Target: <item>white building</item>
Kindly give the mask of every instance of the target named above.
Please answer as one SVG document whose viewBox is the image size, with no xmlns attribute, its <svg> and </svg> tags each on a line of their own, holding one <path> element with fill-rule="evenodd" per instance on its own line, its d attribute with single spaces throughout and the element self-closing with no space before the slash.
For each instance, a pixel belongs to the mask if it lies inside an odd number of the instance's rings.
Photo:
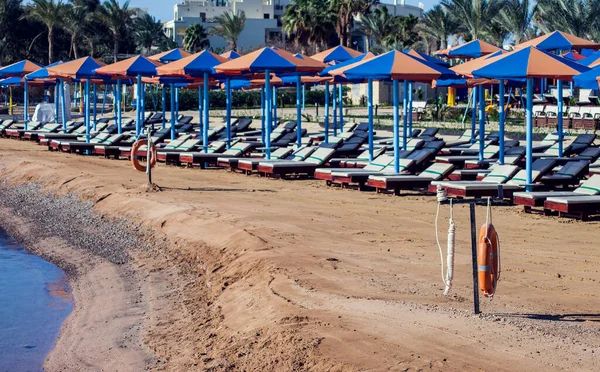
<svg viewBox="0 0 600 372">
<path fill-rule="evenodd" d="M 174 19 L 164 23 L 165 33 L 181 46 L 187 28 L 195 24 L 202 24 L 206 30 L 216 25 L 215 18 L 227 12 L 233 12 L 244 11 L 247 19 L 245 27 L 237 43 L 241 51 L 266 44 L 269 40 L 281 37 L 281 18 L 290 0 L 184 0 L 174 6 Z M 384 0 L 380 2 L 387 7 L 391 15 L 411 15 L 421 17 L 423 13 L 423 6 L 420 2 L 418 6 L 406 5 L 404 0 Z M 211 48 L 224 48 L 228 45 L 222 38 L 210 36 Z M 364 38 L 356 37 L 353 41 L 352 47 L 360 50 L 364 48 Z"/>
</svg>

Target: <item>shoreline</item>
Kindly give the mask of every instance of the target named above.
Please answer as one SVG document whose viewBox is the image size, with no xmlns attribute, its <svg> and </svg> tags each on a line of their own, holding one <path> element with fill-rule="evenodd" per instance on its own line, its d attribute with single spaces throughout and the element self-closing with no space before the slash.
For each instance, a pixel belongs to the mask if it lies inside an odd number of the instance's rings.
<svg viewBox="0 0 600 372">
<path fill-rule="evenodd" d="M 112 292 L 99 292 L 108 275 L 124 278 L 116 288 L 131 289 L 121 302 L 137 304 L 133 311 L 121 307 L 101 321 L 117 324 L 118 333 L 132 342 L 122 349 L 143 351 L 132 358 L 152 370 L 355 370 L 426 369 L 452 371 L 479 369 L 509 370 L 516 365 L 531 371 L 598 369 L 600 333 L 594 314 L 600 299 L 593 289 L 600 279 L 597 273 L 598 252 L 584 261 L 576 248 L 594 244 L 598 223 L 583 223 L 526 215 L 511 207 L 494 210 L 494 223 L 502 230 L 504 274 L 498 298 L 482 302 L 483 316 L 472 317 L 470 302 L 470 251 L 457 250 L 453 296 L 443 297 L 439 274 L 439 259 L 432 228 L 436 204 L 433 198 L 414 195 L 395 197 L 328 188 L 316 181 L 281 181 L 208 170 L 199 171 L 160 166 L 153 175 L 163 192 L 147 192 L 142 185 L 146 177 L 131 170 L 129 162 L 51 153 L 31 144 L 0 139 L 0 205 L 7 195 L 2 188 L 11 187 L 18 196 L 13 201 L 21 218 L 39 214 L 52 237 L 58 231 L 69 244 L 95 252 L 82 258 L 80 272 L 90 273 L 90 287 L 83 286 L 76 296 L 99 300 L 84 309 L 92 313 L 111 303 Z M 468 246 L 466 210 L 456 207 L 457 247 Z M 75 344 L 103 329 L 78 327 L 78 322 L 62 336 Z M 96 351 L 92 365 L 106 366 L 108 355 Z M 111 241 L 120 241 L 134 249 L 103 249 Z M 9 215 L 5 216 L 27 236 L 26 223 Z M 554 236 L 552 245 L 530 237 L 534 230 L 541 236 Z M 48 252 L 61 248 L 62 241 L 46 241 Z M 88 271 L 95 260 L 116 262 Z M 73 359 L 69 362 L 86 369 L 85 361 Z M 119 321 L 140 319 L 119 328 Z M 38 201 L 42 193 L 52 200 Z M 64 248 L 63 253 L 73 257 L 73 251 Z M 116 223 L 114 231 L 103 224 Z"/>
</svg>

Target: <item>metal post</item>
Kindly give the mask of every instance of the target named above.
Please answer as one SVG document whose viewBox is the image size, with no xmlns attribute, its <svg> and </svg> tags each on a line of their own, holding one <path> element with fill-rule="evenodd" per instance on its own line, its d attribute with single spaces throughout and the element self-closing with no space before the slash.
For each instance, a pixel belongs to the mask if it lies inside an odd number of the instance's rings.
<svg viewBox="0 0 600 372">
<path fill-rule="evenodd" d="M 334 136 L 337 136 L 337 86 L 335 83 L 333 86 L 333 122 Z"/>
<path fill-rule="evenodd" d="M 64 133 L 66 133 L 66 101 L 65 92 L 64 79 L 60 79 L 60 92 L 62 108 L 61 107 L 62 113 L 62 125 Z"/>
<path fill-rule="evenodd" d="M 203 148 L 205 153 L 208 153 L 208 143 L 209 121 L 209 74 L 205 72 L 204 75 L 204 96 L 203 111 L 204 115 L 203 124 Z"/>
<path fill-rule="evenodd" d="M 407 149 L 408 126 L 408 114 L 409 116 L 408 109 L 408 81 L 404 79 L 403 86 L 403 105 L 402 109 L 403 111 L 403 138 L 402 145 L 403 151 Z M 398 171 L 395 172 L 398 173 Z"/>
<path fill-rule="evenodd" d="M 480 314 L 479 301 L 479 294 L 477 262 L 477 240 L 476 222 L 475 203 L 471 201 L 470 206 L 470 212 L 471 234 L 472 266 L 473 288 L 473 296 L 474 314 Z"/>
<path fill-rule="evenodd" d="M 266 142 L 265 138 L 266 128 L 266 103 L 265 92 L 265 88 L 266 87 L 262 86 L 260 91 L 261 95 L 261 134 L 262 142 L 263 146 L 264 146 Z"/>
<path fill-rule="evenodd" d="M 24 129 L 27 130 L 28 128 L 28 81 L 26 77 L 25 76 L 24 83 Z"/>
<path fill-rule="evenodd" d="M 413 82 L 409 82 L 408 93 L 408 105 L 409 103 L 408 112 L 409 116 L 408 119 L 408 127 L 410 135 L 412 136 L 413 124 Z"/>
<path fill-rule="evenodd" d="M 272 114 L 271 107 L 271 98 L 270 75 L 270 71 L 266 69 L 265 74 L 265 87 L 266 97 L 265 101 L 266 111 L 266 123 L 265 127 L 266 131 L 265 136 L 265 140 L 264 144 L 266 148 L 266 159 L 269 160 L 271 156 L 271 151 L 270 149 L 271 145 L 271 141 L 270 137 L 271 133 Z"/>
<path fill-rule="evenodd" d="M 231 78 L 227 76 L 226 83 L 226 130 L 227 144 L 226 146 L 228 150 L 231 145 L 231 116 L 232 106 L 231 83 Z"/>
<path fill-rule="evenodd" d="M 369 161 L 373 161 L 373 153 L 374 149 L 373 142 L 374 122 L 373 113 L 373 80 L 369 78 L 368 83 L 368 117 L 369 131 L 368 135 L 369 157 Z"/>
<path fill-rule="evenodd" d="M 166 92 L 164 84 L 162 86 L 162 128 L 163 130 L 166 126 Z"/>
<path fill-rule="evenodd" d="M 338 88 L 339 90 L 339 106 L 340 114 L 339 112 L 340 124 L 340 132 L 343 132 L 344 122 L 343 103 L 343 86 L 341 83 Z"/>
<path fill-rule="evenodd" d="M 500 141 L 499 146 L 500 144 L 499 157 L 499 164 L 502 165 L 504 164 L 505 140 L 504 141 L 505 135 L 505 131 L 504 108 L 504 95 L 505 89 L 504 84 L 504 80 L 500 79 L 499 82 L 499 111 L 498 109 L 499 117 L 499 131 Z"/>
<path fill-rule="evenodd" d="M 117 120 L 118 134 L 122 134 L 122 107 L 121 103 L 122 99 L 122 84 L 120 80 L 117 81 L 116 101 L 117 107 L 116 106 L 117 114 Z"/>
<path fill-rule="evenodd" d="M 175 140 L 176 136 L 176 127 L 175 129 L 177 119 L 175 111 L 176 101 L 176 91 L 175 87 L 173 83 L 170 84 L 171 114 L 171 124 L 170 128 L 171 136 L 171 140 Z"/>
<path fill-rule="evenodd" d="M 325 107 L 324 128 L 325 135 L 324 140 L 327 145 L 329 142 L 329 101 L 330 99 L 329 82 L 325 82 Z"/>
<path fill-rule="evenodd" d="M 89 143 L 91 138 L 90 137 L 90 83 L 90 79 L 88 78 L 85 82 L 85 98 L 84 117 L 86 129 L 86 142 Z"/>
<path fill-rule="evenodd" d="M 271 104 L 272 105 L 273 117 L 271 123 L 270 129 L 272 130 L 276 127 L 277 119 L 278 121 L 277 112 L 277 91 L 275 86 L 272 87 L 273 91 L 273 94 Z"/>
<path fill-rule="evenodd" d="M 479 84 L 478 89 L 479 113 L 479 162 L 482 162 L 484 158 L 485 126 L 485 107 L 484 86 Z"/>
<path fill-rule="evenodd" d="M 394 79 L 393 84 L 393 110 L 394 108 L 393 117 L 393 134 L 394 138 L 393 139 L 394 155 L 395 173 L 399 173 L 399 153 L 400 149 L 399 140 L 399 106 L 399 81 Z"/>
<path fill-rule="evenodd" d="M 93 128 L 95 132 L 97 128 L 97 86 L 95 83 L 93 86 Z"/>
<path fill-rule="evenodd" d="M 472 105 L 472 118 L 471 129 L 472 133 L 471 134 L 471 144 L 475 143 L 476 137 L 475 139 L 476 125 L 476 120 L 477 114 L 476 110 L 477 104 L 477 88 L 473 86 L 472 91 L 473 100 Z"/>
<path fill-rule="evenodd" d="M 531 191 L 532 175 L 532 137 L 533 133 L 532 118 L 532 111 L 533 89 L 533 79 L 528 77 L 527 82 L 527 94 L 526 117 L 526 184 L 527 184 L 526 188 L 528 192 Z"/>
<path fill-rule="evenodd" d="M 559 150 L 558 148 L 559 157 L 563 157 L 563 82 L 560 80 L 557 81 L 558 99 L 558 103 L 557 124 L 558 138 L 558 142 Z"/>
<path fill-rule="evenodd" d="M 301 76 L 298 76 L 296 86 L 296 94 L 297 116 L 297 146 L 300 147 L 302 142 L 302 135 L 301 131 L 302 127 L 302 113 L 303 105 L 301 105 L 301 94 L 304 87 L 301 81 Z"/>
</svg>

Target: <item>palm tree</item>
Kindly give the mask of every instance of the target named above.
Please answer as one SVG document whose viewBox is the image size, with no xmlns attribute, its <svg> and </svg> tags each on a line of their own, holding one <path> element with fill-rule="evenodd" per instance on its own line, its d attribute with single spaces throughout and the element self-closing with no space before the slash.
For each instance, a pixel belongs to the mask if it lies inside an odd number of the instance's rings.
<svg viewBox="0 0 600 372">
<path fill-rule="evenodd" d="M 596 0 L 540 0 L 537 7 L 537 11 L 535 17 L 535 23 L 545 34 L 556 30 L 560 30 L 584 38 L 592 38 L 598 34 L 598 24 L 597 15 L 600 10 L 600 1 Z"/>
<path fill-rule="evenodd" d="M 334 33 L 334 19 L 326 1 L 314 0 L 293 0 L 286 8 L 282 20 L 283 26 L 283 30 L 290 38 L 293 33 L 296 46 L 303 54 L 307 54 L 307 50 L 308 44 L 325 47 L 327 43 Z"/>
<path fill-rule="evenodd" d="M 336 31 L 340 40 L 340 45 L 348 47 L 350 42 L 352 28 L 354 24 L 355 17 L 365 15 L 369 13 L 371 6 L 379 4 L 379 0 L 330 0 L 330 10 L 336 14 L 337 19 L 336 26 Z"/>
<path fill-rule="evenodd" d="M 54 35 L 55 27 L 61 24 L 65 11 L 65 6 L 62 2 L 62 0 L 31 0 L 32 4 L 29 6 L 25 17 L 37 20 L 45 24 L 48 29 L 48 58 L 49 64 L 54 63 Z"/>
<path fill-rule="evenodd" d="M 531 6 L 532 5 L 530 0 L 508 0 L 506 6 L 499 12 L 499 20 L 506 30 L 506 31 L 510 33 L 515 42 L 515 45 L 521 43 L 525 36 L 526 31 L 531 25 L 536 9 L 537 5 Z"/>
<path fill-rule="evenodd" d="M 134 34 L 136 42 L 140 48 L 147 53 L 150 53 L 152 48 L 155 44 L 159 43 L 161 39 L 165 37 L 163 29 L 163 24 L 150 15 L 147 14 L 142 17 L 134 19 Z"/>
<path fill-rule="evenodd" d="M 125 1 L 122 7 L 117 0 L 105 0 L 98 14 L 100 19 L 108 28 L 112 34 L 113 38 L 113 46 L 114 62 L 118 62 L 119 46 L 121 36 L 127 27 L 129 27 L 132 23 L 132 17 L 133 13 L 129 8 L 129 0 Z"/>
<path fill-rule="evenodd" d="M 383 40 L 391 31 L 391 30 L 394 25 L 394 17 L 390 15 L 387 7 L 383 6 L 377 8 L 369 14 L 360 17 L 357 22 L 359 31 L 366 36 L 368 40 L 367 45 L 367 49 L 376 53 L 380 53 L 384 51 Z"/>
<path fill-rule="evenodd" d="M 219 36 L 229 42 L 229 50 L 237 50 L 237 41 L 245 26 L 246 20 L 246 16 L 244 11 L 239 11 L 235 15 L 232 10 L 231 12 L 226 12 L 215 18 L 218 24 L 218 25 L 209 30 L 210 35 Z"/>
<path fill-rule="evenodd" d="M 88 9 L 82 6 L 69 6 L 65 13 L 64 22 L 63 26 L 67 32 L 71 34 L 71 50 L 75 58 L 75 59 L 79 58 L 78 48 L 77 43 L 79 38 L 84 31 L 88 23 L 92 13 L 89 13 Z"/>
<path fill-rule="evenodd" d="M 503 8 L 505 4 L 505 0 L 442 0 L 441 3 L 457 22 L 460 22 L 464 27 L 468 37 L 475 39 L 483 39 L 487 30 L 492 24 L 492 22 Z"/>
<path fill-rule="evenodd" d="M 448 37 L 455 34 L 459 29 L 459 24 L 443 6 L 437 5 L 423 14 L 423 17 L 417 27 L 417 29 L 423 38 L 432 38 L 438 41 L 438 49 L 446 49 Z"/>
<path fill-rule="evenodd" d="M 393 17 L 392 27 L 390 32 L 383 38 L 383 44 L 390 50 L 394 49 L 403 50 L 412 48 L 414 44 L 419 40 L 419 36 L 415 29 L 419 19 L 411 14 L 407 16 L 399 16 Z"/>
<path fill-rule="evenodd" d="M 100 0 L 70 0 L 70 1 L 74 6 L 78 6 L 83 7 L 86 9 L 90 12 L 95 12 L 100 5 Z"/>
<path fill-rule="evenodd" d="M 185 49 L 193 53 L 195 53 L 203 49 L 210 47 L 210 42 L 208 39 L 208 35 L 206 31 L 202 25 L 198 24 L 194 24 L 187 29 L 185 33 L 183 43 Z"/>
</svg>

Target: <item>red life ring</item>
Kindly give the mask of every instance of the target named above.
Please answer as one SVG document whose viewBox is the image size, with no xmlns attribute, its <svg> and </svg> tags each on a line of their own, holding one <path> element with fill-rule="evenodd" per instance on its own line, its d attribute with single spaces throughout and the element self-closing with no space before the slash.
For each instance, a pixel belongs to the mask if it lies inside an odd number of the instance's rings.
<svg viewBox="0 0 600 372">
<path fill-rule="evenodd" d="M 146 172 L 146 166 L 141 164 L 140 163 L 138 155 L 138 151 L 142 146 L 147 145 L 147 139 L 140 139 L 133 144 L 131 151 L 131 161 L 134 168 L 135 169 L 141 172 Z M 153 143 L 151 150 L 150 168 L 155 168 L 157 161 L 157 148 Z"/>
</svg>

